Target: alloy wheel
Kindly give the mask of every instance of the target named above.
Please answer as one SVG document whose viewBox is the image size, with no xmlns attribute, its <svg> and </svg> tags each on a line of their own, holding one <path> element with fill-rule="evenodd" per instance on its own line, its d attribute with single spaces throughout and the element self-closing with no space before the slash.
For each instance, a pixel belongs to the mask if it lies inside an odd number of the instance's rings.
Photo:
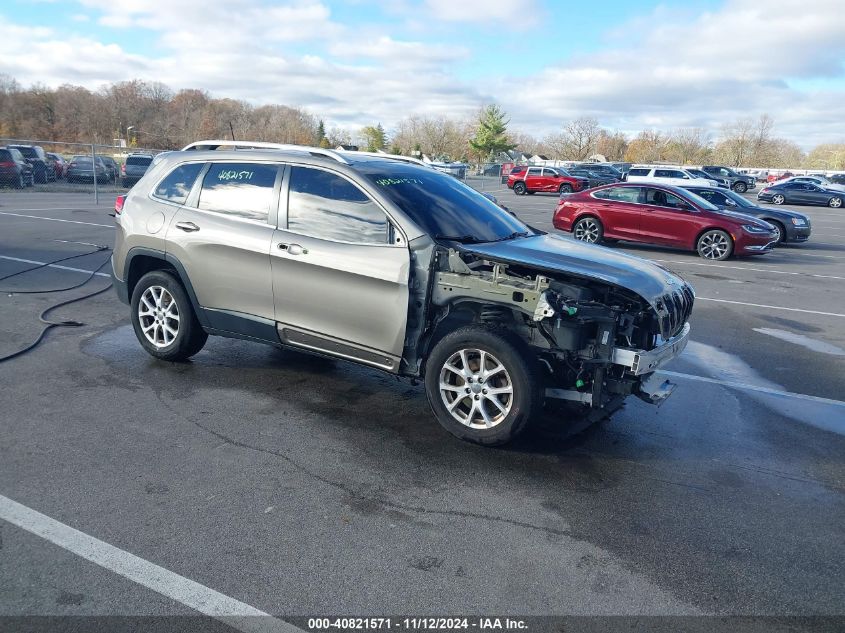
<svg viewBox="0 0 845 633">
<path fill-rule="evenodd" d="M 138 304 L 138 316 L 142 331 L 147 340 L 158 348 L 163 348 L 172 344 L 179 332 L 180 314 L 175 300 L 168 290 L 161 286 L 151 286 L 144 291 Z"/>
<path fill-rule="evenodd" d="M 704 258 L 717 260 L 722 259 L 726 256 L 730 249 L 730 244 L 727 237 L 723 233 L 714 231 L 706 234 L 700 239 L 699 251 Z"/>
<path fill-rule="evenodd" d="M 772 201 L 775 204 L 779 205 L 784 203 L 785 199 L 785 197 L 781 194 L 777 194 L 773 196 Z"/>
<path fill-rule="evenodd" d="M 589 218 L 580 221 L 575 228 L 575 238 L 581 241 L 591 243 L 595 243 L 598 241 L 600 232 L 598 224 L 595 220 Z"/>
<path fill-rule="evenodd" d="M 450 415 L 460 423 L 472 429 L 490 429 L 501 423 L 510 412 L 514 401 L 514 389 L 512 380 L 505 366 L 494 356 L 488 352 L 478 349 L 461 349 L 448 358 L 440 371 L 439 388 L 441 399 Z"/>
<path fill-rule="evenodd" d="M 838 197 L 833 197 L 829 202 L 829 206 L 833 208 L 840 208 L 842 205 L 842 198 Z"/>
</svg>

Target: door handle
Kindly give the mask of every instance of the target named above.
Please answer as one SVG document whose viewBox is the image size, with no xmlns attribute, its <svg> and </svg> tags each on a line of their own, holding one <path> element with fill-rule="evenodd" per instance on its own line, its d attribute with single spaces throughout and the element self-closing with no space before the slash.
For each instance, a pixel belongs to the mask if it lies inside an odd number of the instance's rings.
<svg viewBox="0 0 845 633">
<path fill-rule="evenodd" d="M 279 243 L 278 248 L 292 255 L 308 254 L 308 250 L 300 245 L 295 243 L 291 244 L 283 243 Z"/>
<path fill-rule="evenodd" d="M 188 232 L 195 232 L 200 230 L 199 226 L 192 222 L 176 222 L 175 227 L 183 231 Z"/>
</svg>

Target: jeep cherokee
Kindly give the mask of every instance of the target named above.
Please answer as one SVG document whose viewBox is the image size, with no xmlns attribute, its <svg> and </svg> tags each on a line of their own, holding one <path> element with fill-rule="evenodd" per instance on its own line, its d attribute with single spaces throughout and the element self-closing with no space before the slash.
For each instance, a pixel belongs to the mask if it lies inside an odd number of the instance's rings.
<svg viewBox="0 0 845 633">
<path fill-rule="evenodd" d="M 592 419 L 607 415 L 632 393 L 653 404 L 664 400 L 675 386 L 652 373 L 686 346 L 694 290 L 670 271 L 637 257 L 543 233 L 528 226 L 465 184 L 427 167 L 385 157 L 277 144 L 233 151 L 233 142 L 204 141 L 197 151 L 172 152 L 155 164 L 115 206 L 117 231 L 112 270 L 118 297 L 130 306 L 131 323 L 142 347 L 156 358 L 180 362 L 201 351 L 210 333 L 300 349 L 369 365 L 412 380 L 423 379 L 429 404 L 440 423 L 457 437 L 487 445 L 503 444 L 516 436 L 546 403 L 566 401 Z"/>
</svg>

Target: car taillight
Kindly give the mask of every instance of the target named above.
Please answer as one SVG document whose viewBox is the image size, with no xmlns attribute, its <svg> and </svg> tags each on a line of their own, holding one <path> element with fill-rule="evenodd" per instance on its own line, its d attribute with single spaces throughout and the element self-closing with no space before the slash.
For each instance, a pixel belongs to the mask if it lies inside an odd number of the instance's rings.
<svg viewBox="0 0 845 633">
<path fill-rule="evenodd" d="M 124 163 L 122 166 L 121 164 L 121 172 L 124 176 L 126 172 L 126 167 Z"/>
<path fill-rule="evenodd" d="M 117 196 L 115 203 L 114 211 L 116 216 L 121 214 L 125 203 L 126 195 L 125 194 Z"/>
<path fill-rule="evenodd" d="M 12 161 L 8 162 L 0 162 L 0 167 L 14 167 L 15 165 L 16 164 Z"/>
</svg>

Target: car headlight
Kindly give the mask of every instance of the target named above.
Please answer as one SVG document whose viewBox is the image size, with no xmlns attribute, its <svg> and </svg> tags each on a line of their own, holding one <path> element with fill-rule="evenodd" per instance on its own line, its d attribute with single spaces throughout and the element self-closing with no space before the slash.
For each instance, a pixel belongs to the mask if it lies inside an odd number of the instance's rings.
<svg viewBox="0 0 845 633">
<path fill-rule="evenodd" d="M 746 232 L 754 234 L 765 234 L 770 232 L 770 230 L 759 226 L 751 225 L 743 225 L 742 227 Z"/>
<path fill-rule="evenodd" d="M 803 218 L 794 218 L 794 217 L 790 219 L 792 223 L 797 226 L 803 226 L 807 224 L 806 220 Z"/>
</svg>

